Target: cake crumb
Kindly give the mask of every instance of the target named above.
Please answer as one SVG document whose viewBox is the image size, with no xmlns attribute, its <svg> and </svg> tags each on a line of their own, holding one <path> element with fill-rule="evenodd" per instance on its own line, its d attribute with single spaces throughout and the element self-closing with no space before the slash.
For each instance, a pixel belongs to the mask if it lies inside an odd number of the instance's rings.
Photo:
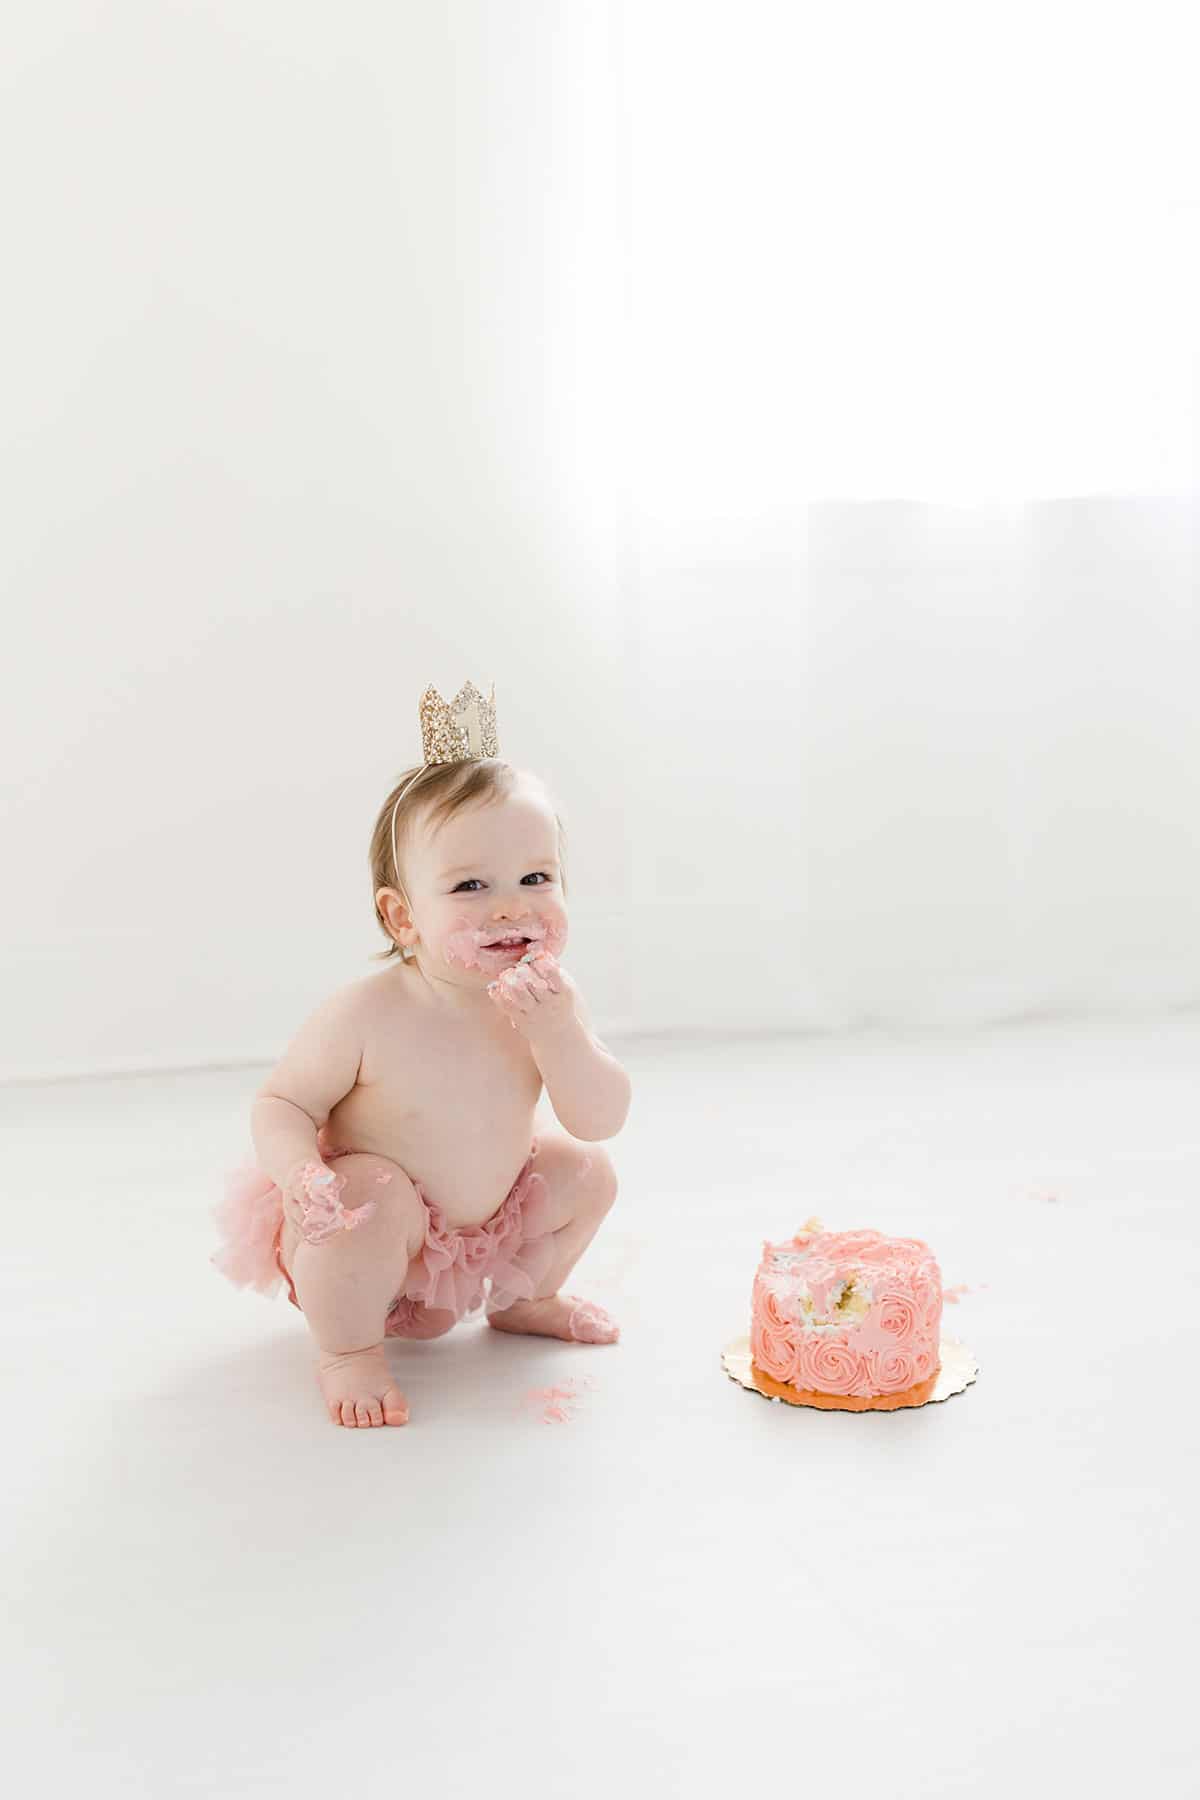
<svg viewBox="0 0 1200 1800">
<path fill-rule="evenodd" d="M 954 1287 L 943 1289 L 943 1300 L 955 1304 L 959 1302 L 961 1295 L 971 1293 L 971 1288 L 965 1284 L 958 1284 Z"/>
<path fill-rule="evenodd" d="M 563 1423 L 572 1421 L 582 1396 L 581 1386 L 594 1387 L 594 1382 L 589 1378 L 578 1378 L 570 1377 L 564 1383 L 540 1388 L 531 1388 L 522 1396 L 522 1405 L 546 1423 Z"/>
</svg>

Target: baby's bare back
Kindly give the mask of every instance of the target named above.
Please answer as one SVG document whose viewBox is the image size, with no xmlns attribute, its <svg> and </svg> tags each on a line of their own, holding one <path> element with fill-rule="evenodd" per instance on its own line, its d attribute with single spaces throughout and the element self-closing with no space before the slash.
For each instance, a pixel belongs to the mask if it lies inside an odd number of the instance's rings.
<svg viewBox="0 0 1200 1800">
<path fill-rule="evenodd" d="M 417 991 L 418 973 L 394 967 L 354 985 L 361 1007 L 363 1050 L 356 1085 L 331 1109 L 324 1133 L 331 1146 L 376 1153 L 394 1160 L 442 1209 L 450 1226 L 467 1227 L 481 1223 L 498 1209 L 529 1154 L 541 1078 L 527 1043 L 491 1005 L 459 1013 L 429 1003 Z"/>
</svg>

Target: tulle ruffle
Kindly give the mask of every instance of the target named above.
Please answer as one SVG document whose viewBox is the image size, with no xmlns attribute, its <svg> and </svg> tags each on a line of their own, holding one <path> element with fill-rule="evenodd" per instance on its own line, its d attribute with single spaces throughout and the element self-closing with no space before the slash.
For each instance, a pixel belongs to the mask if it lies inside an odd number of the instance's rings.
<svg viewBox="0 0 1200 1800">
<path fill-rule="evenodd" d="M 226 1174 L 224 1196 L 213 1209 L 213 1218 L 224 1241 L 209 1261 L 237 1287 L 251 1287 L 269 1297 L 285 1280 L 275 1252 L 283 1212 L 281 1191 L 270 1177 L 252 1163 L 245 1163 Z"/>
<path fill-rule="evenodd" d="M 530 1155 L 497 1212 L 478 1226 L 464 1229 L 447 1227 L 443 1210 L 414 1183 L 426 1213 L 426 1238 L 389 1313 L 384 1333 L 390 1336 L 431 1337 L 446 1327 L 445 1314 L 458 1320 L 476 1313 L 486 1304 L 488 1311 L 501 1310 L 519 1300 L 533 1297 L 553 1264 L 552 1213 L 548 1184 L 535 1167 L 536 1139 Z M 251 1287 L 267 1297 L 285 1282 L 294 1301 L 294 1289 L 277 1257 L 283 1215 L 282 1196 L 274 1181 L 253 1163 L 245 1162 L 226 1174 L 224 1196 L 212 1212 L 223 1241 L 210 1262 L 236 1286 Z M 332 1162 L 340 1152 L 320 1145 L 325 1162 Z M 432 1313 L 444 1315 L 439 1322 L 426 1317 Z"/>
<path fill-rule="evenodd" d="M 414 1183 L 426 1209 L 426 1237 L 421 1251 L 412 1263 L 399 1300 L 408 1300 L 427 1312 L 450 1312 L 460 1319 L 477 1312 L 486 1303 L 489 1311 L 502 1309 L 521 1299 L 532 1298 L 553 1262 L 550 1193 L 545 1179 L 533 1168 L 534 1150 L 498 1211 L 481 1225 L 467 1229 L 447 1228 L 442 1209 L 423 1194 L 419 1183 Z M 390 1335 L 410 1335 L 394 1327 L 410 1315 L 398 1306 Z"/>
</svg>

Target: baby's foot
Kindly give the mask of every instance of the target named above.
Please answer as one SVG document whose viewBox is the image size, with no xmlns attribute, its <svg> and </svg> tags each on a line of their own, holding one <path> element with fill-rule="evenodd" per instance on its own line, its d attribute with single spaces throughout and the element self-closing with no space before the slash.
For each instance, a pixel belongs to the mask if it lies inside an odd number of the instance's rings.
<svg viewBox="0 0 1200 1800">
<path fill-rule="evenodd" d="M 348 1353 L 320 1353 L 318 1360 L 318 1378 L 332 1422 L 347 1426 L 402 1425 L 408 1422 L 407 1401 L 390 1374 L 381 1345 Z"/>
<path fill-rule="evenodd" d="M 613 1343 L 619 1338 L 619 1326 L 601 1306 L 570 1295 L 556 1294 L 545 1298 L 517 1302 L 502 1311 L 488 1314 L 488 1323 L 494 1328 L 515 1333 L 546 1335 L 570 1341 L 593 1343 Z"/>
</svg>

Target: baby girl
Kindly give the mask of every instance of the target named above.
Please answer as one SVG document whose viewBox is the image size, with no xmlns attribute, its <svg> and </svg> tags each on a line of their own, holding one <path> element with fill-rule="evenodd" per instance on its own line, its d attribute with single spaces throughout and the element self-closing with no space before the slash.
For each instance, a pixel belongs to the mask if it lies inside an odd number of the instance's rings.
<svg viewBox="0 0 1200 1800">
<path fill-rule="evenodd" d="M 391 941 L 384 968 L 335 992 L 306 1020 L 255 1098 L 250 1121 L 256 1164 L 233 1171 L 217 1214 L 226 1242 L 212 1261 L 233 1281 L 269 1293 L 286 1281 L 290 1300 L 303 1311 L 317 1348 L 317 1376 L 332 1422 L 346 1426 L 403 1425 L 409 1409 L 384 1357 L 384 1337 L 434 1338 L 473 1313 L 497 1330 L 592 1343 L 614 1343 L 619 1330 L 602 1308 L 559 1291 L 616 1197 L 616 1176 L 601 1141 L 620 1132 L 630 1104 L 630 1078 L 594 1035 L 579 991 L 558 960 L 567 939 L 562 825 L 539 779 L 493 756 L 474 755 L 412 769 L 390 794 L 375 823 L 370 858 L 376 916 Z M 544 1085 L 562 1130 L 533 1135 L 534 1110 Z"/>
</svg>

